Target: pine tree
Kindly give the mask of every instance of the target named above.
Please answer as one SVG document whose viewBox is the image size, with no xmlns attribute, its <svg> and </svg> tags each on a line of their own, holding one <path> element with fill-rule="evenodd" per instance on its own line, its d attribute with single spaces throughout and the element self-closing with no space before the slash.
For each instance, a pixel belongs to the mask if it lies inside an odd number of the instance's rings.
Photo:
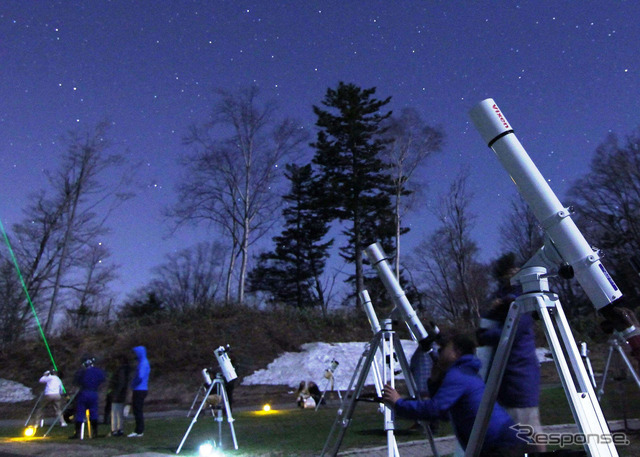
<svg viewBox="0 0 640 457">
<path fill-rule="evenodd" d="M 383 113 L 379 112 L 390 102 L 390 97 L 380 101 L 374 97 L 376 88 L 362 89 L 354 85 L 340 82 L 337 89 L 329 88 L 322 103 L 327 109 L 313 107 L 317 120 L 316 124 L 320 129 L 317 135 L 317 141 L 311 145 L 316 149 L 313 163 L 318 166 L 323 190 L 323 205 L 329 217 L 351 224 L 342 231 L 347 237 L 348 244 L 340 249 L 341 256 L 348 261 L 355 263 L 355 276 L 348 280 L 355 280 L 356 296 L 364 289 L 363 250 L 368 244 L 379 241 L 388 248 L 390 240 L 394 233 L 392 205 L 390 199 L 392 184 L 387 165 L 379 157 L 387 142 L 383 139 L 384 129 L 381 124 L 392 112 Z"/>
<path fill-rule="evenodd" d="M 319 305 L 324 308 L 326 304 L 321 279 L 332 240 L 322 242 L 329 229 L 329 225 L 322 211 L 318 211 L 317 196 L 318 187 L 310 164 L 302 167 L 287 164 L 285 175 L 291 183 L 290 192 L 283 197 L 288 204 L 282 213 L 285 220 L 285 228 L 281 234 L 273 238 L 276 247 L 274 251 L 261 254 L 257 266 L 250 274 L 250 287 L 252 291 L 266 291 L 270 296 L 270 301 L 288 304 L 299 308 Z"/>
</svg>

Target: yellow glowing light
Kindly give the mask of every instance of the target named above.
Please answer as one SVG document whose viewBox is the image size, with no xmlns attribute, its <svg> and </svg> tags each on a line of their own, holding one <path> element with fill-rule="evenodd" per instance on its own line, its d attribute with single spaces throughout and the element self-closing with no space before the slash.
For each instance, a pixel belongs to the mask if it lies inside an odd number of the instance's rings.
<svg viewBox="0 0 640 457">
<path fill-rule="evenodd" d="M 263 411 L 267 412 L 271 411 L 271 406 L 269 404 L 265 404 L 263 407 Z"/>
<path fill-rule="evenodd" d="M 35 427 L 29 426 L 24 431 L 24 436 L 26 437 L 30 437 L 34 436 L 36 431 Z"/>
</svg>

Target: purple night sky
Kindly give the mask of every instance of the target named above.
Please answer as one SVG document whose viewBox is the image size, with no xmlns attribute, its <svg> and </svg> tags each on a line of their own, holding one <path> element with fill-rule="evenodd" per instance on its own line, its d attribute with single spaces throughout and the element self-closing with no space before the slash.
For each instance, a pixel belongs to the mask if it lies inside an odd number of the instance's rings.
<svg viewBox="0 0 640 457">
<path fill-rule="evenodd" d="M 0 219 L 9 233 L 13 224 L 21 220 L 28 193 L 45 187 L 43 169 L 55 170 L 62 134 L 92 127 L 100 120 L 109 119 L 115 148 L 140 164 L 134 198 L 110 218 L 111 235 L 104 240 L 122 277 L 112 285 L 121 297 L 148 282 L 151 268 L 163 262 L 165 254 L 217 236 L 205 230 L 182 230 L 171 237 L 160 210 L 175 200 L 175 185 L 181 172 L 176 160 L 187 151 L 180 141 L 191 123 L 206 121 L 217 87 L 232 90 L 254 84 L 260 87 L 263 100 L 277 99 L 283 115 L 297 116 L 315 137 L 313 104 L 319 105 L 328 87 L 335 87 L 339 81 L 352 82 L 364 88 L 377 86 L 377 98 L 393 97 L 390 108 L 415 107 L 429 124 L 442 126 L 446 135 L 445 149 L 430 162 L 422 179 L 429 186 L 423 197 L 424 206 L 409 217 L 414 229 L 404 243 L 409 247 L 437 227 L 429 211 L 463 166 L 469 166 L 476 225 L 474 236 L 487 260 L 498 253 L 498 228 L 517 190 L 469 121 L 468 110 L 487 96 L 495 99 L 528 152 L 562 202 L 568 185 L 587 171 L 592 152 L 610 131 L 624 137 L 640 125 L 640 58 L 637 50 L 640 39 L 640 3 L 635 1 L 552 1 L 491 2 L 376 0 L 349 1 L 135 0 L 92 1 L 4 0 L 0 14 Z"/>
</svg>

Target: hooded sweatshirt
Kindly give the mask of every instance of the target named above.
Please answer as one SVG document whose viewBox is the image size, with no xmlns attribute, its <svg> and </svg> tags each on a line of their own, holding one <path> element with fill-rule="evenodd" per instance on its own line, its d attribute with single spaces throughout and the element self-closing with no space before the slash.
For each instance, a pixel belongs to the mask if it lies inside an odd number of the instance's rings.
<svg viewBox="0 0 640 457">
<path fill-rule="evenodd" d="M 148 382 L 150 371 L 150 366 L 149 362 L 147 358 L 146 349 L 144 346 L 138 346 L 133 348 L 133 351 L 138 359 L 138 363 L 136 369 L 131 385 L 132 390 L 148 391 Z"/>
<path fill-rule="evenodd" d="M 456 436 L 462 447 L 466 449 L 484 391 L 485 385 L 478 373 L 481 364 L 479 359 L 473 355 L 463 355 L 450 367 L 437 391 L 433 393 L 431 398 L 425 400 L 399 399 L 395 405 L 395 412 L 400 416 L 416 420 L 429 420 L 450 417 Z M 515 447 L 525 444 L 516 437 L 517 431 L 509 428 L 515 424 L 504 409 L 496 404 L 491 415 L 483 446 L 484 451 L 494 448 Z"/>
</svg>

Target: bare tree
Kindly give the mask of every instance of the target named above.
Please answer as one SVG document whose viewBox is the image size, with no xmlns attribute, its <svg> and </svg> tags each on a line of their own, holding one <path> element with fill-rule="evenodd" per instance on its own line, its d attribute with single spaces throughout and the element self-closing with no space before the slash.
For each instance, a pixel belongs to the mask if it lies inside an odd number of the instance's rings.
<svg viewBox="0 0 640 457">
<path fill-rule="evenodd" d="M 428 303 L 432 305 L 431 313 L 437 318 L 443 318 L 455 323 L 465 322 L 472 325 L 479 316 L 479 305 L 486 295 L 488 280 L 486 270 L 477 259 L 479 250 L 476 244 L 470 237 L 474 216 L 469 213 L 470 197 L 466 191 L 467 172 L 462 172 L 450 186 L 449 193 L 443 197 L 438 208 L 439 228 L 416 248 L 412 263 L 423 275 L 426 285 L 425 297 Z"/>
<path fill-rule="evenodd" d="M 516 265 L 522 265 L 527 261 L 542 247 L 544 239 L 544 233 L 532 211 L 529 206 L 519 194 L 511 202 L 511 212 L 505 216 L 502 224 L 500 227 L 501 240 L 500 242 L 502 249 L 508 252 L 513 252 L 516 256 Z"/>
<path fill-rule="evenodd" d="M 279 167 L 307 138 L 306 132 L 289 118 L 277 123 L 275 107 L 271 102 L 260 106 L 258 102 L 258 88 L 251 87 L 235 94 L 219 90 L 220 100 L 214 109 L 210 121 L 200 126 L 193 126 L 184 143 L 194 148 L 183 163 L 187 174 L 178 187 L 178 203 L 167 213 L 175 218 L 179 225 L 185 222 L 209 222 L 219 226 L 231 241 L 231 261 L 228 266 L 225 296 L 225 302 L 230 302 L 230 291 L 236 256 L 240 256 L 240 269 L 238 283 L 238 302 L 244 302 L 245 282 L 250 246 L 266 233 L 278 216 L 278 208 L 282 201 L 275 187 L 282 176 Z"/>
<path fill-rule="evenodd" d="M 403 213 L 410 209 L 416 198 L 408 198 L 419 196 L 424 189 L 411 181 L 413 174 L 424 165 L 430 156 L 441 150 L 444 139 L 444 135 L 442 131 L 426 124 L 415 108 L 404 108 L 401 112 L 399 117 L 390 117 L 385 124 L 386 131 L 385 136 L 389 141 L 382 154 L 385 160 L 390 166 L 389 170 L 392 177 L 394 197 L 395 237 L 395 263 L 396 277 L 400 278 L 400 237 L 402 233 L 401 222 Z M 420 184 L 424 186 L 424 179 Z"/>
<path fill-rule="evenodd" d="M 589 172 L 574 182 L 568 194 L 576 211 L 575 220 L 589 242 L 595 247 L 602 249 L 603 261 L 624 293 L 627 306 L 633 307 L 640 295 L 638 280 L 639 271 L 637 267 L 640 249 L 640 129 L 623 139 L 611 134 L 598 146 L 591 161 Z"/>
<path fill-rule="evenodd" d="M 222 243 L 215 243 L 201 242 L 194 246 L 182 250 L 174 254 L 169 254 L 165 263 L 154 269 L 155 277 L 148 288 L 153 291 L 168 310 L 181 311 L 192 309 L 202 310 L 212 305 L 216 298 L 219 290 L 219 284 L 223 282 L 225 261 L 227 257 Z"/>
<path fill-rule="evenodd" d="M 62 158 L 60 167 L 55 173 L 47 173 L 51 197 L 47 197 L 47 191 L 41 191 L 30 198 L 32 202 L 25 211 L 25 221 L 14 226 L 18 257 L 26 267 L 24 276 L 27 289 L 33 301 L 38 297 L 40 302 L 46 299 L 49 304 L 44 329 L 48 334 L 52 328 L 59 303 L 63 302 L 62 291 L 87 287 L 77 284 L 87 278 L 83 272 L 87 268 L 84 255 L 108 232 L 106 221 L 115 207 L 133 195 L 122 191 L 126 186 L 125 174 L 113 173 L 125 163 L 121 155 L 108 153 L 110 145 L 106 138 L 108 125 L 105 121 L 86 133 L 70 133 L 66 140 L 68 147 Z M 114 184 L 113 176 L 123 176 L 120 182 Z M 103 181 L 108 175 L 111 180 L 108 186 Z M 97 281 L 99 276 L 90 276 Z"/>
<path fill-rule="evenodd" d="M 11 260 L 0 255 L 0 346 L 2 346 L 13 343 L 21 336 L 25 334 L 30 327 L 31 319 L 31 312 L 29 304 L 23 299 L 24 293 L 19 282 L 16 279 L 16 273 L 15 268 Z"/>
<path fill-rule="evenodd" d="M 105 321 L 108 317 L 108 307 L 113 300 L 108 288 L 108 284 L 117 277 L 116 272 L 117 266 L 107 262 L 111 254 L 102 243 L 95 243 L 84 247 L 80 257 L 78 258 L 77 265 L 80 270 L 76 279 L 77 283 L 72 283 L 67 286 L 71 291 L 71 301 L 77 304 L 66 309 L 68 320 L 67 325 L 73 328 L 86 328 L 97 323 L 102 315 Z"/>
</svg>

